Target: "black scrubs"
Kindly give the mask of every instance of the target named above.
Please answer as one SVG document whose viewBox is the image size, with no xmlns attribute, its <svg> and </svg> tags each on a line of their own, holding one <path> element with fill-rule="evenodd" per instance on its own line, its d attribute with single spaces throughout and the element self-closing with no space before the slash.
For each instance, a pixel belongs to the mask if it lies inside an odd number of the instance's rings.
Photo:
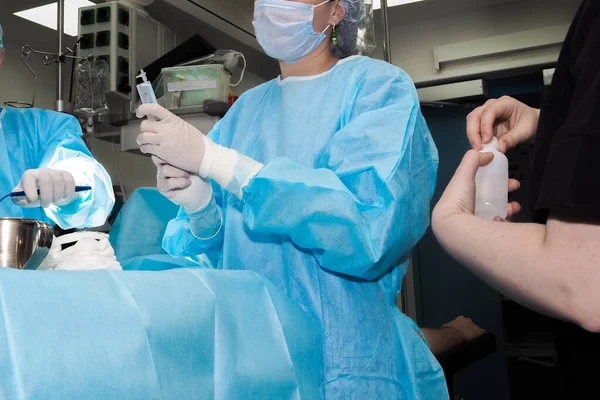
<svg viewBox="0 0 600 400">
<path fill-rule="evenodd" d="M 544 100 L 535 142 L 531 178 L 531 199 L 534 206 L 534 222 L 546 224 L 549 214 L 556 213 L 564 217 L 591 223 L 600 223 L 600 0 L 584 0 L 570 29 L 558 62 L 552 84 Z M 600 335 L 590 333 L 572 325 L 557 321 L 554 325 L 554 332 L 560 365 L 570 394 L 569 399 L 600 399 Z M 569 274 L 569 266 L 565 264 L 564 274 Z"/>
</svg>

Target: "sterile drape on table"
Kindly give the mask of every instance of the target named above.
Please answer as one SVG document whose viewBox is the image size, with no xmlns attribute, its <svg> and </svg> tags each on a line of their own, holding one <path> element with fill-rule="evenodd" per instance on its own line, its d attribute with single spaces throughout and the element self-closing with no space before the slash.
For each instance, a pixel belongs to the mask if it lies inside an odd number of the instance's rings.
<svg viewBox="0 0 600 400">
<path fill-rule="evenodd" d="M 20 271 L 5 269 L 0 271 L 0 399 L 84 399 L 88 400 L 213 399 L 316 399 L 321 397 L 320 381 L 322 376 L 321 337 L 319 326 L 268 282 L 251 272 L 182 269 L 160 272 L 94 271 L 90 272 L 50 271 Z"/>
</svg>

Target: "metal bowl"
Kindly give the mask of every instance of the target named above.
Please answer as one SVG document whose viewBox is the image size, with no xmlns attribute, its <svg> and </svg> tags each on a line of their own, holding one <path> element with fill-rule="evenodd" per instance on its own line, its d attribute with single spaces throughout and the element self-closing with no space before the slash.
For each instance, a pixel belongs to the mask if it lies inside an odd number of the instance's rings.
<svg viewBox="0 0 600 400">
<path fill-rule="evenodd" d="M 17 269 L 37 269 L 49 252 L 53 239 L 53 229 L 49 224 L 35 220 L 16 218 L 0 218 L 0 267 L 5 267 Z"/>
</svg>

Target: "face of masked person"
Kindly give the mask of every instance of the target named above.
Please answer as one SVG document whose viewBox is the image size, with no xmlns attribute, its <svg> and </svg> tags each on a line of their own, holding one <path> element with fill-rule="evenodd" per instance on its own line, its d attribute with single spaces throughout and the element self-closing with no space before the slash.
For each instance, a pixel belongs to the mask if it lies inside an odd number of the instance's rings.
<svg viewBox="0 0 600 400">
<path fill-rule="evenodd" d="M 327 37 L 325 33 L 332 25 L 326 23 L 327 15 L 326 11 L 331 0 L 320 1 L 316 0 L 293 1 L 287 0 L 257 0 L 255 4 L 254 18 L 253 23 L 258 41 L 268 55 L 273 58 L 289 63 L 297 61 L 314 51 Z"/>
</svg>

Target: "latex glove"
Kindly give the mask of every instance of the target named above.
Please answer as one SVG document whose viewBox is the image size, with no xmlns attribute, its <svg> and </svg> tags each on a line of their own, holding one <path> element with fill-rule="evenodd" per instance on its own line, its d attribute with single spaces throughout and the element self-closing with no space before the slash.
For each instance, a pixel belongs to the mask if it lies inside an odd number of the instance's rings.
<svg viewBox="0 0 600 400">
<path fill-rule="evenodd" d="M 439 225 L 439 222 L 447 217 L 459 214 L 467 214 L 474 215 L 475 208 L 476 192 L 475 176 L 479 167 L 487 165 L 493 160 L 493 153 L 482 153 L 471 149 L 464 157 L 456 172 L 433 211 L 432 223 L 435 231 L 435 226 Z M 509 204 L 508 216 L 511 216 L 520 211 L 521 207 L 518 203 L 514 202 Z M 513 179 L 509 179 L 509 192 L 515 191 L 520 187 L 520 183 Z M 447 232 L 447 234 L 452 234 L 452 232 Z"/>
<path fill-rule="evenodd" d="M 174 203 L 183 207 L 186 212 L 191 215 L 200 211 L 209 203 L 213 195 L 212 187 L 210 183 L 196 175 L 194 175 L 165 163 L 153 155 L 152 159 L 157 168 L 157 186 L 159 190 L 163 195 Z"/>
<path fill-rule="evenodd" d="M 443 325 L 442 329 L 451 329 L 458 333 L 463 344 L 478 338 L 487 332 L 477 325 L 469 318 L 465 318 L 464 316 L 460 316 L 453 321 L 447 324 Z"/>
<path fill-rule="evenodd" d="M 146 154 L 150 154 L 160 159 L 165 163 L 193 174 L 198 174 L 203 160 L 206 148 L 205 141 L 205 135 L 190 124 L 184 121 L 159 105 L 155 104 L 144 104 L 137 111 L 137 117 L 147 116 L 157 120 L 148 119 L 142 122 L 141 127 L 142 133 L 138 136 L 137 141 L 141 151 Z"/>
<path fill-rule="evenodd" d="M 141 127 L 142 133 L 136 138 L 142 152 L 154 156 L 167 164 L 205 179 L 211 179 L 215 181 L 223 188 L 241 199 L 243 187 L 247 185 L 251 178 L 257 174 L 264 165 L 244 156 L 233 150 L 217 144 L 191 125 L 159 105 L 155 104 L 145 104 L 139 107 L 137 117 L 150 116 L 157 120 L 147 120 L 142 122 Z"/>
<path fill-rule="evenodd" d="M 13 198 L 13 202 L 17 205 L 25 207 L 34 207 L 41 206 L 45 208 L 53 204 L 59 206 L 63 206 L 71 202 L 77 195 L 75 191 L 75 180 L 72 174 L 66 171 L 46 168 L 28 170 L 23 174 L 20 184 L 12 191 L 24 191 L 27 197 L 21 197 Z M 40 194 L 37 193 L 39 188 Z"/>
<path fill-rule="evenodd" d="M 505 96 L 499 99 L 490 99 L 483 106 L 479 107 L 469 114 L 467 118 L 467 135 L 472 148 L 476 150 L 481 150 L 483 143 L 489 143 L 495 134 L 499 140 L 499 150 L 504 153 L 519 144 L 528 141 L 534 137 L 537 130 L 540 114 L 540 110 L 532 108 L 508 96 Z"/>
</svg>

